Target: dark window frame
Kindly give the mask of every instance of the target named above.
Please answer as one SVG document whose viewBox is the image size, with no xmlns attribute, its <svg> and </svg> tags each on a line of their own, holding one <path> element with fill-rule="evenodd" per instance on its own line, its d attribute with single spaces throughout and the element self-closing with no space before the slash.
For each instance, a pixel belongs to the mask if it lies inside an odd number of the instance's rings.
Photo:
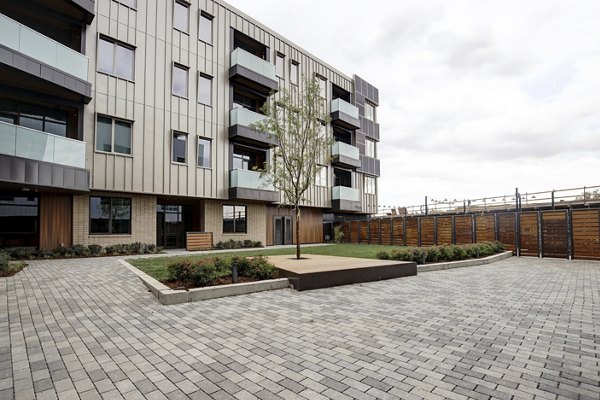
<svg viewBox="0 0 600 400">
<path fill-rule="evenodd" d="M 187 165 L 188 161 L 188 149 L 189 133 L 176 130 L 172 130 L 171 137 L 171 163 L 179 165 Z M 185 143 L 185 152 L 184 150 L 185 160 L 183 162 L 175 160 L 175 156 L 174 152 L 175 148 L 174 143 L 175 145 L 175 135 L 185 135 L 186 138 Z"/>
<path fill-rule="evenodd" d="M 132 235 L 132 198 L 128 197 L 110 196 L 89 196 L 89 210 L 88 214 L 89 230 L 89 235 Z M 108 232 L 92 232 L 92 217 L 91 213 L 92 205 L 92 198 L 105 199 L 110 199 L 110 211 L 108 219 Z M 127 233 L 121 232 L 113 233 L 113 199 L 125 200 L 129 200 L 129 228 Z"/>
<path fill-rule="evenodd" d="M 133 157 L 133 125 L 134 121 L 128 120 L 107 115 L 98 113 L 96 115 L 96 119 L 94 145 L 94 151 L 101 153 Z M 129 124 L 130 130 L 130 153 L 125 153 L 115 151 L 115 125 L 116 121 Z M 110 151 L 98 149 L 98 119 L 100 118 L 111 119 L 111 149 Z"/>
<path fill-rule="evenodd" d="M 98 48 L 96 52 L 97 61 L 96 63 L 97 67 L 96 68 L 97 72 L 111 76 L 131 82 L 135 82 L 135 57 L 136 47 L 129 44 L 113 38 L 103 34 L 98 34 Z M 116 57 L 116 50 L 118 46 L 131 51 L 132 53 L 132 59 L 133 63 L 132 68 L 132 76 L 130 77 L 123 76 L 116 73 L 116 64 L 118 57 Z M 101 40 L 108 42 L 113 44 L 113 50 L 112 71 L 101 70 L 99 66 L 100 53 L 99 52 L 100 44 L 99 46 Z"/>
<path fill-rule="evenodd" d="M 182 0 L 174 0 L 173 5 L 173 10 L 172 23 L 173 29 L 177 30 L 178 31 L 187 35 L 189 35 L 190 27 L 190 13 L 191 5 L 189 2 Z M 178 4 L 181 6 L 185 7 L 187 10 L 187 30 L 184 30 L 176 26 L 175 15 L 176 11 L 175 11 Z"/>
<path fill-rule="evenodd" d="M 212 107 L 213 105 L 213 84 L 214 80 L 213 76 L 207 74 L 202 72 L 198 73 L 197 96 L 197 102 L 206 106 Z M 200 83 L 203 79 L 209 81 L 210 88 L 209 93 L 209 102 L 207 103 L 203 101 L 201 101 L 200 96 Z"/>
<path fill-rule="evenodd" d="M 233 231 L 226 231 L 225 226 L 225 218 L 223 218 L 223 226 L 222 227 L 223 234 L 247 234 L 248 230 L 248 210 L 246 205 L 223 204 L 223 217 L 224 215 L 225 207 L 233 207 Z M 244 216 L 243 223 L 244 231 L 240 230 L 238 231 L 236 226 L 238 218 L 236 218 L 236 208 L 244 208 Z"/>
<path fill-rule="evenodd" d="M 196 151 L 197 151 L 196 158 L 196 164 L 197 168 L 212 169 L 212 151 L 213 139 L 207 137 L 197 136 Z M 200 142 L 201 140 L 206 141 L 208 142 L 210 146 L 208 166 L 200 165 L 199 164 L 199 160 L 200 156 L 199 151 Z"/>
<path fill-rule="evenodd" d="M 198 39 L 204 43 L 208 45 L 213 45 L 214 37 L 214 28 L 213 26 L 214 16 L 202 10 L 201 10 L 199 14 L 198 21 Z M 201 30 L 200 27 L 203 20 L 203 18 L 210 21 L 210 41 L 203 40 L 206 38 L 201 38 L 200 35 Z"/>
</svg>

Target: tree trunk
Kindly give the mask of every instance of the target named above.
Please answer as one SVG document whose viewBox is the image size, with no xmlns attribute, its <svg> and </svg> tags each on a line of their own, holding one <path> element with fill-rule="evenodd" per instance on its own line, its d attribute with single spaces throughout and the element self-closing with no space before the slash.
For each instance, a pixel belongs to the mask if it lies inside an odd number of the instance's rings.
<svg viewBox="0 0 600 400">
<path fill-rule="evenodd" d="M 299 259 L 301 258 L 300 239 L 300 209 L 297 205 L 296 208 L 296 258 Z"/>
</svg>

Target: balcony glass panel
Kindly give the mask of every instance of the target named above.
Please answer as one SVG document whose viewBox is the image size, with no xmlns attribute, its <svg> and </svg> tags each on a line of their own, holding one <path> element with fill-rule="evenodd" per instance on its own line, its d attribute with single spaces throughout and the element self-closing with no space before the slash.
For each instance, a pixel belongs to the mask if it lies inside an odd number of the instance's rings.
<svg viewBox="0 0 600 400">
<path fill-rule="evenodd" d="M 359 201 L 359 193 L 358 189 L 342 186 L 334 186 L 332 189 L 332 200 L 336 200 Z"/>
<path fill-rule="evenodd" d="M 332 156 L 338 156 L 340 155 L 348 157 L 355 160 L 360 160 L 359 154 L 359 150 L 357 147 L 341 142 L 335 142 L 332 146 Z"/>
<path fill-rule="evenodd" d="M 33 58 L 45 64 L 58 69 L 83 80 L 88 80 L 88 58 L 84 55 L 59 43 L 36 31 L 11 19 L 0 13 L 0 44 Z"/>
<path fill-rule="evenodd" d="M 249 170 L 240 169 L 230 170 L 230 187 L 238 187 L 242 188 L 264 190 L 269 191 L 273 191 L 275 190 L 272 184 L 267 181 L 266 177 L 261 177 L 260 172 Z"/>
<path fill-rule="evenodd" d="M 237 48 L 231 52 L 231 61 L 230 66 L 240 65 L 272 80 L 276 81 L 276 66 L 240 48 Z"/>
<path fill-rule="evenodd" d="M 239 125 L 249 127 L 253 124 L 262 121 L 266 116 L 262 114 L 257 113 L 244 108 L 235 108 L 230 111 L 230 126 Z"/>
<path fill-rule="evenodd" d="M 345 101 L 340 98 L 336 98 L 331 103 L 331 112 L 333 113 L 338 111 L 357 119 L 359 118 L 359 112 L 357 107 Z"/>
<path fill-rule="evenodd" d="M 2 122 L 0 122 L 0 153 L 8 155 L 70 166 L 80 168 L 85 168 L 85 142 L 54 135 L 31 129 Z"/>
</svg>

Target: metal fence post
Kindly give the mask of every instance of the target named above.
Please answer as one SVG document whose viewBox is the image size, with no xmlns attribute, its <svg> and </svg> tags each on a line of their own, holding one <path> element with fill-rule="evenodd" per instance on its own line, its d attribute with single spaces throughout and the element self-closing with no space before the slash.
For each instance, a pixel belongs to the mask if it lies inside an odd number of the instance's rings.
<svg viewBox="0 0 600 400">
<path fill-rule="evenodd" d="M 567 210 L 566 220 L 567 230 L 567 250 L 568 260 L 572 260 L 573 258 L 573 239 L 572 218 L 572 209 L 570 208 L 568 209 Z"/>
<path fill-rule="evenodd" d="M 537 222 L 538 244 L 538 257 L 542 259 L 543 253 L 543 241 L 542 220 L 542 213 L 543 212 L 539 211 L 537 212 L 538 216 Z"/>
</svg>

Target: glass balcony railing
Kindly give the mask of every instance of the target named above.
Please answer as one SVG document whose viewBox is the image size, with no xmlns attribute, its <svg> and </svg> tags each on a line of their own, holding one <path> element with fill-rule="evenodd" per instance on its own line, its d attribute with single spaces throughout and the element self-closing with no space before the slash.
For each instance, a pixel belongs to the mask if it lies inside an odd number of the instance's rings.
<svg viewBox="0 0 600 400">
<path fill-rule="evenodd" d="M 244 108 L 233 108 L 230 112 L 229 120 L 230 120 L 229 126 L 239 125 L 249 127 L 253 124 L 262 121 L 266 116 L 262 114 L 257 113 Z"/>
<path fill-rule="evenodd" d="M 331 105 L 331 112 L 333 113 L 338 111 L 357 119 L 359 118 L 359 112 L 357 107 L 339 98 L 332 100 Z"/>
<path fill-rule="evenodd" d="M 84 142 L 47 133 L 27 128 L 6 123 L 0 121 L 0 153 L 8 155 L 70 166 L 80 168 L 85 168 L 85 151 L 86 143 Z"/>
<path fill-rule="evenodd" d="M 358 189 L 342 186 L 334 186 L 332 189 L 332 199 L 335 200 L 358 201 L 359 201 L 359 193 Z"/>
<path fill-rule="evenodd" d="M 249 170 L 239 169 L 234 170 L 230 170 L 230 187 L 233 188 L 237 187 L 241 188 L 262 190 L 271 191 L 275 190 L 272 184 L 271 185 L 265 177 L 261 177 L 260 172 Z"/>
<path fill-rule="evenodd" d="M 275 65 L 272 64 L 240 48 L 237 48 L 231 52 L 231 59 L 230 66 L 240 65 L 272 80 L 277 81 L 276 74 Z"/>
<path fill-rule="evenodd" d="M 88 58 L 84 55 L 24 25 L 19 23 L 0 13 L 0 44 L 33 58 L 45 64 L 58 69 L 83 80 L 88 80 Z"/>
<path fill-rule="evenodd" d="M 343 142 L 335 142 L 332 146 L 331 152 L 333 157 L 338 156 L 343 156 L 348 157 L 354 160 L 360 160 L 359 151 L 357 147 L 347 144 Z"/>
</svg>

